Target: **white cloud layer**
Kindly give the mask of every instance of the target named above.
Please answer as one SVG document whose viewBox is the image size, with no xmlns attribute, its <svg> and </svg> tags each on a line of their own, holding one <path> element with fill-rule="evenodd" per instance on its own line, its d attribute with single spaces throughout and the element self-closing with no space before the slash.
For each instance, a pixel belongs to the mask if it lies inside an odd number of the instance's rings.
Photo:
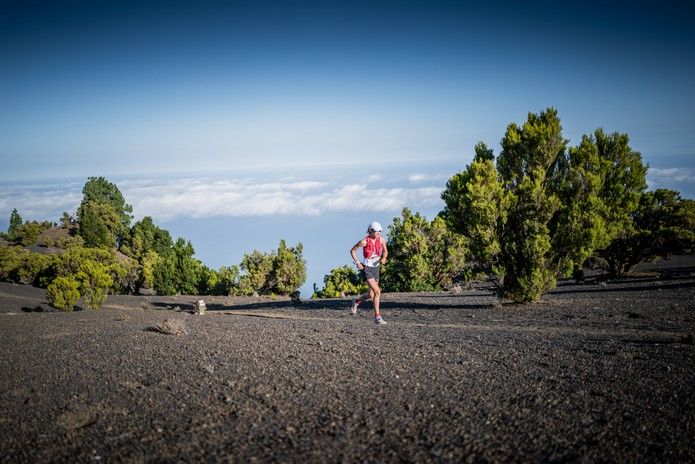
<svg viewBox="0 0 695 464">
<path fill-rule="evenodd" d="M 292 215 L 319 215 L 325 212 L 348 211 L 397 211 L 405 206 L 432 205 L 438 203 L 441 187 L 407 188 L 371 188 L 367 184 L 359 183 L 338 186 L 323 182 L 309 181 L 283 182 L 227 181 L 206 182 L 202 180 L 191 179 L 163 184 L 147 184 L 129 186 L 123 190 L 124 195 L 131 200 L 137 216 L 150 216 L 162 219 L 180 217 Z"/>
<path fill-rule="evenodd" d="M 128 203 L 132 204 L 136 218 L 151 216 L 157 220 L 165 220 L 184 217 L 292 215 L 303 216 L 316 216 L 329 212 L 351 211 L 398 212 L 406 206 L 412 209 L 437 208 L 441 203 L 441 187 L 421 185 L 414 187 L 375 187 L 369 180 L 340 185 L 336 182 L 290 179 L 279 180 L 190 178 L 185 179 L 162 179 L 132 180 L 116 182 Z M 0 214 L 7 218 L 12 208 L 17 208 L 24 219 L 50 219 L 56 221 L 63 210 L 74 214 L 81 199 L 81 184 L 52 185 L 45 190 L 41 184 L 29 187 L 0 187 Z"/>
<path fill-rule="evenodd" d="M 398 213 L 404 206 L 419 211 L 436 211 L 444 206 L 440 196 L 445 176 L 417 173 L 401 177 L 400 183 L 383 184 L 384 177 L 377 175 L 350 177 L 346 184 L 344 175 L 341 179 L 316 180 L 301 175 L 262 179 L 258 177 L 206 177 L 115 180 L 128 203 L 132 204 L 136 220 L 149 215 L 158 220 L 220 216 L 269 216 L 274 215 L 319 216 L 325 213 L 340 212 L 383 212 Z M 0 185 L 0 218 L 7 220 L 12 209 L 16 207 L 24 219 L 48 220 L 57 221 L 64 210 L 74 215 L 82 197 L 83 180 L 45 183 Z M 649 168 L 648 179 L 650 190 L 661 186 L 678 189 L 687 196 L 695 191 L 695 168 Z"/>
<path fill-rule="evenodd" d="M 8 219 L 12 209 L 16 208 L 24 220 L 51 220 L 57 222 L 62 213 L 66 211 L 74 215 L 77 208 L 82 199 L 81 184 L 61 184 L 39 185 L 31 187 L 21 186 L 0 186 L 0 213 L 2 217 Z"/>
<path fill-rule="evenodd" d="M 434 175 L 421 173 L 415 173 L 408 176 L 408 181 L 411 183 L 438 182 L 447 180 L 449 176 L 438 175 Z"/>
<path fill-rule="evenodd" d="M 654 168 L 650 168 L 648 172 L 648 178 L 654 182 L 663 183 L 675 182 L 682 183 L 695 183 L 695 169 L 691 168 L 668 168 L 664 169 Z"/>
</svg>

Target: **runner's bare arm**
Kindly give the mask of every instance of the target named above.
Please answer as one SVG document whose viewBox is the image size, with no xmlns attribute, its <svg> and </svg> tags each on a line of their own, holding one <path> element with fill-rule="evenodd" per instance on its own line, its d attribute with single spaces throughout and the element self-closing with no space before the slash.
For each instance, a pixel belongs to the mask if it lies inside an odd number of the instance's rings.
<svg viewBox="0 0 695 464">
<path fill-rule="evenodd" d="M 388 250 L 385 242 L 382 239 L 382 255 L 380 261 L 381 264 L 385 264 L 387 260 L 388 252 Z"/>
<path fill-rule="evenodd" d="M 357 267 L 361 269 L 362 264 L 360 262 L 356 255 L 357 250 L 362 247 L 366 246 L 366 240 L 362 239 L 353 246 L 350 252 L 351 255 L 354 263 L 358 266 Z"/>
</svg>

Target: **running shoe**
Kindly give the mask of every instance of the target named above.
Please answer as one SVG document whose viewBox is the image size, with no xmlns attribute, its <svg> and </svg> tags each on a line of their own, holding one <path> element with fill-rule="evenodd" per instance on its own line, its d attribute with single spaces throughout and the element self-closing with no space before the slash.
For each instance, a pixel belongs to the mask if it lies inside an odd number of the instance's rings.
<svg viewBox="0 0 695 464">
<path fill-rule="evenodd" d="M 376 316 L 374 320 L 375 324 L 380 325 L 387 324 L 387 322 L 380 316 L 377 317 Z"/>
<path fill-rule="evenodd" d="M 358 310 L 359 302 L 358 304 L 357 300 L 353 300 L 353 302 L 351 308 L 351 314 L 357 314 Z"/>
</svg>

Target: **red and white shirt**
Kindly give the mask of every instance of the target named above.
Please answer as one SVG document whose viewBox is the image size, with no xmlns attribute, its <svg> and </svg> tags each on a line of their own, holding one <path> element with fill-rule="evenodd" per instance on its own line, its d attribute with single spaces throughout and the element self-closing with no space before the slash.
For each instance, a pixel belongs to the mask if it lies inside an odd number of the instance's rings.
<svg viewBox="0 0 695 464">
<path fill-rule="evenodd" d="M 381 257 L 383 250 L 383 242 L 381 237 L 372 238 L 372 237 L 368 235 L 364 239 L 366 242 L 363 248 L 363 265 L 371 267 L 375 267 L 379 266 Z"/>
</svg>

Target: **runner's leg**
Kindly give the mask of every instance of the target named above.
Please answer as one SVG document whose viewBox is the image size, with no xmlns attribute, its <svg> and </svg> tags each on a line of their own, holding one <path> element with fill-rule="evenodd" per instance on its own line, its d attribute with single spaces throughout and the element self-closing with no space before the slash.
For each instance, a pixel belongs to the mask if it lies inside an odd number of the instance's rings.
<svg viewBox="0 0 695 464">
<path fill-rule="evenodd" d="M 374 307 L 375 313 L 375 317 L 380 317 L 380 299 L 381 291 L 379 287 L 378 282 L 373 278 L 369 278 L 367 281 L 370 290 L 369 293 L 373 300 Z"/>
<path fill-rule="evenodd" d="M 369 300 L 371 297 L 372 299 L 372 293 L 371 289 L 365 293 L 359 296 L 358 299 L 361 303 L 362 302 Z"/>
</svg>

